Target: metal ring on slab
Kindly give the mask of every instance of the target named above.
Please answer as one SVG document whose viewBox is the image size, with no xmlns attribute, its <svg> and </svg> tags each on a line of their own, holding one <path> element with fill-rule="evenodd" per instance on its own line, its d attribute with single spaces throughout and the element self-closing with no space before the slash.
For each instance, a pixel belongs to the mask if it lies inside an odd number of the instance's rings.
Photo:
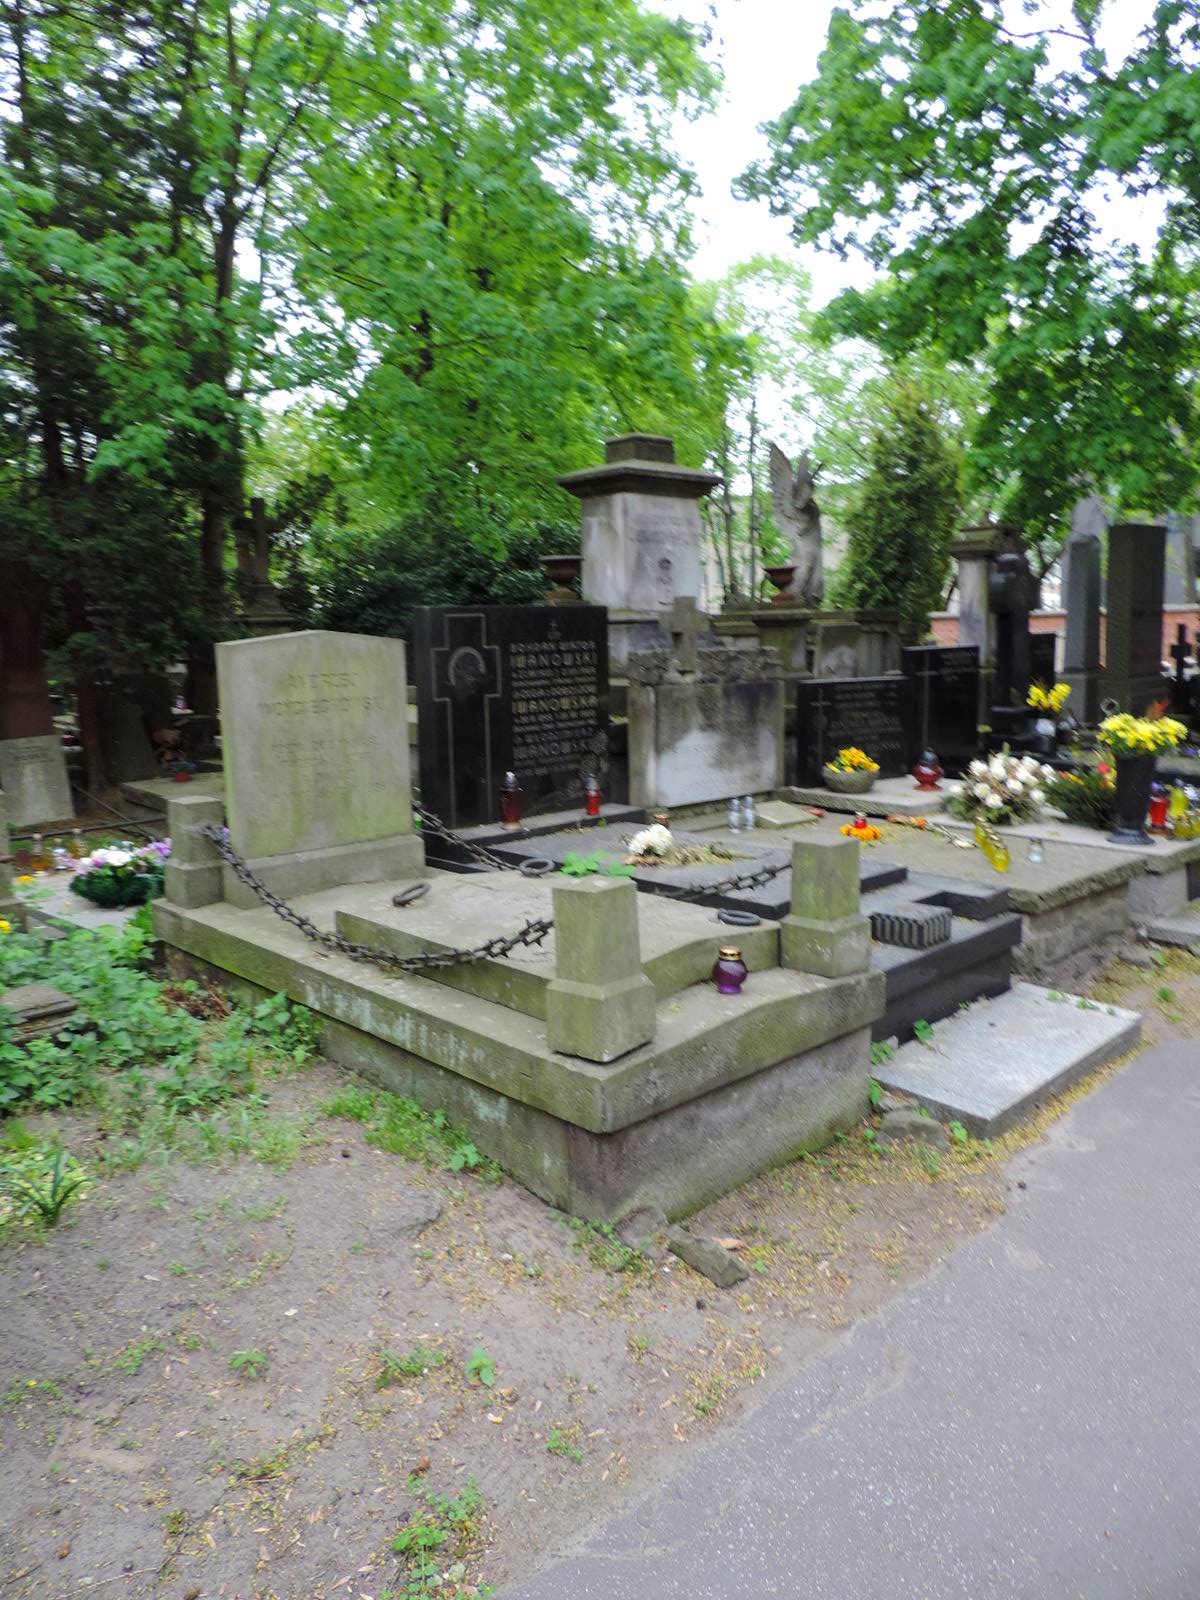
<svg viewBox="0 0 1200 1600">
<path fill-rule="evenodd" d="M 519 873 L 528 878 L 540 878 L 558 870 L 558 863 L 550 858 L 540 858 L 535 857 L 527 859 L 521 863 L 518 869 Z"/>
<path fill-rule="evenodd" d="M 760 925 L 763 920 L 760 916 L 750 912 L 730 909 L 721 909 L 717 914 L 717 920 L 725 924 L 740 927 L 751 927 Z"/>
<path fill-rule="evenodd" d="M 396 907 L 403 907 L 414 903 L 429 893 L 431 886 L 428 881 L 419 881 L 411 884 L 394 894 L 392 898 L 392 904 Z"/>
</svg>

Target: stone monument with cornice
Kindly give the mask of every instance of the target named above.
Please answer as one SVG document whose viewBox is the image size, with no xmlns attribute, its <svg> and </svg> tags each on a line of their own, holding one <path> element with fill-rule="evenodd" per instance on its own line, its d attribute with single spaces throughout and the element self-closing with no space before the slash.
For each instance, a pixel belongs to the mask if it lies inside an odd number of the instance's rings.
<svg viewBox="0 0 1200 1600">
<path fill-rule="evenodd" d="M 701 522 L 698 502 L 723 481 L 717 473 L 676 464 L 673 439 L 663 436 L 635 433 L 606 440 L 604 464 L 560 476 L 558 483 L 582 502 L 582 597 L 587 602 L 605 605 L 609 611 L 609 652 L 612 671 L 622 676 L 630 653 L 669 644 L 663 623 L 679 598 L 700 599 L 702 591 Z"/>
</svg>

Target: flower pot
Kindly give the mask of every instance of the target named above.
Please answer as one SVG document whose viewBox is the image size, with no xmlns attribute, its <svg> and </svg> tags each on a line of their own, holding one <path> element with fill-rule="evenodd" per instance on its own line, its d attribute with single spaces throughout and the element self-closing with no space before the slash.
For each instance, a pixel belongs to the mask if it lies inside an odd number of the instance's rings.
<svg viewBox="0 0 1200 1600">
<path fill-rule="evenodd" d="M 1134 756 L 1117 755 L 1115 791 L 1116 829 L 1109 837 L 1110 843 L 1145 844 L 1154 842 L 1145 827 L 1156 766 L 1156 755 L 1150 754 Z"/>
<path fill-rule="evenodd" d="M 848 771 L 825 766 L 821 769 L 825 786 L 833 792 L 844 794 L 864 794 L 870 791 L 878 774 L 864 771 Z"/>
<path fill-rule="evenodd" d="M 778 592 L 771 597 L 773 604 L 789 603 L 792 598 L 788 592 L 796 569 L 795 564 L 782 564 L 764 568 L 765 576 Z"/>
<path fill-rule="evenodd" d="M 571 554 L 545 556 L 540 560 L 547 580 L 552 586 L 545 596 L 544 603 L 552 604 L 575 603 L 580 599 L 576 586 L 580 578 L 582 569 L 582 556 Z"/>
</svg>

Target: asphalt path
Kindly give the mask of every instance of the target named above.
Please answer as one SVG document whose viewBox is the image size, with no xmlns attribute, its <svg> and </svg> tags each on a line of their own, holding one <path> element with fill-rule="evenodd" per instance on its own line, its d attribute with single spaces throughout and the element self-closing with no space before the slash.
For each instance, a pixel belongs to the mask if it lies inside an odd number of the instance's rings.
<svg viewBox="0 0 1200 1600">
<path fill-rule="evenodd" d="M 993 1227 L 959 1247 L 934 1274 L 901 1295 L 768 1394 L 752 1413 L 705 1444 L 673 1476 L 496 1600 L 1025 1600 L 1200 1600 L 1200 1042 L 1161 1045 L 1131 1063 L 1055 1123 L 1046 1142 L 1013 1162 L 1010 1209 Z"/>
</svg>

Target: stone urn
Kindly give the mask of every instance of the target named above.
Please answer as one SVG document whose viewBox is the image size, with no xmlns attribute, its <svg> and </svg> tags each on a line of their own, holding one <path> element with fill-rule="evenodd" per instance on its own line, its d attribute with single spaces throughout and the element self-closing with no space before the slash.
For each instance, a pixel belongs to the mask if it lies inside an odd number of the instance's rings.
<svg viewBox="0 0 1200 1600">
<path fill-rule="evenodd" d="M 877 777 L 876 773 L 866 771 L 842 770 L 827 765 L 822 767 L 822 776 L 825 787 L 834 793 L 856 795 L 865 794 L 871 790 Z"/>
<path fill-rule="evenodd" d="M 540 558 L 548 582 L 551 586 L 545 595 L 544 603 L 551 604 L 576 603 L 580 600 L 578 588 L 582 567 L 582 556 L 575 554 L 560 554 Z"/>
<path fill-rule="evenodd" d="M 1116 821 L 1115 831 L 1108 836 L 1111 843 L 1141 845 L 1154 843 L 1145 826 L 1156 767 L 1156 756 L 1152 754 L 1139 755 L 1120 755 L 1116 757 L 1115 799 Z"/>
<path fill-rule="evenodd" d="M 790 603 L 791 597 L 788 592 L 796 570 L 795 563 L 764 567 L 765 576 L 777 592 L 771 598 L 771 604 L 783 604 Z"/>
</svg>

